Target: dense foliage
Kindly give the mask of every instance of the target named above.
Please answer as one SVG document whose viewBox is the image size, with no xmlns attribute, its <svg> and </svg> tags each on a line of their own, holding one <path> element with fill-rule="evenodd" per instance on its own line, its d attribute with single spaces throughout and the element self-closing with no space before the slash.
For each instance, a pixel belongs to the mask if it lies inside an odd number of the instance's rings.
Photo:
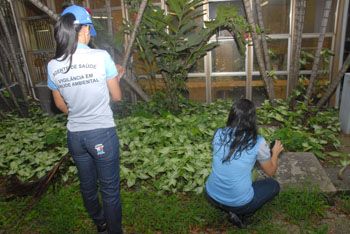
<svg viewBox="0 0 350 234">
<path fill-rule="evenodd" d="M 131 116 L 116 119 L 118 133 L 121 145 L 121 175 L 122 183 L 128 187 L 138 188 L 144 186 L 155 189 L 156 191 L 185 192 L 190 191 L 201 192 L 205 179 L 210 174 L 211 152 L 211 139 L 216 128 L 224 126 L 230 106 L 230 102 L 218 101 L 209 105 L 188 103 L 181 105 L 182 113 L 176 116 L 160 108 L 153 102 L 134 107 Z M 34 180 L 42 176 L 53 167 L 62 156 L 67 153 L 66 144 L 65 116 L 50 117 L 39 113 L 34 113 L 32 118 L 25 119 L 14 116 L 2 121 L 0 127 L 0 175 L 16 175 L 23 181 Z M 288 151 L 310 151 L 322 158 L 326 156 L 325 152 L 335 150 L 339 143 L 337 136 L 339 129 L 337 112 L 332 109 L 318 113 L 315 117 L 310 117 L 308 121 L 302 121 L 307 109 L 300 106 L 294 111 L 289 111 L 287 103 L 279 100 L 275 108 L 266 101 L 258 110 L 258 114 L 261 134 L 265 136 L 267 140 L 281 139 Z M 76 178 L 71 174 L 76 173 L 75 166 L 70 166 L 63 179 Z"/>
<path fill-rule="evenodd" d="M 0 127 L 0 175 L 16 175 L 22 180 L 26 181 L 42 177 L 46 172 L 50 171 L 57 161 L 58 162 L 61 157 L 67 153 L 65 132 L 65 118 L 62 116 L 52 117 L 42 114 L 40 110 L 36 109 L 36 111 L 32 111 L 30 118 L 21 118 L 14 115 L 8 115 L 8 118 L 2 120 Z"/>
</svg>

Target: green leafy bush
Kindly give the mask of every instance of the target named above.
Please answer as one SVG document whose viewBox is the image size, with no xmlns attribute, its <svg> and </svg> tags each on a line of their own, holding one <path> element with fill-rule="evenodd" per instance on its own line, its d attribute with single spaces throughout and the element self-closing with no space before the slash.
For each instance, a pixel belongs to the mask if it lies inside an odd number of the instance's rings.
<svg viewBox="0 0 350 234">
<path fill-rule="evenodd" d="M 118 135 L 120 139 L 121 181 L 127 187 L 134 188 L 147 187 L 157 191 L 178 192 L 201 192 L 206 178 L 209 174 L 211 169 L 211 142 L 214 131 L 219 127 L 224 127 L 231 103 L 227 101 L 218 101 L 209 105 L 187 102 L 181 102 L 181 113 L 175 115 L 158 107 L 156 100 L 147 104 L 143 103 L 133 107 L 128 117 L 116 119 Z M 0 157 L 0 175 L 15 175 L 24 181 L 34 180 L 44 175 L 52 168 L 67 151 L 66 142 L 65 116 L 50 117 L 36 112 L 31 118 L 19 118 L 11 115 L 0 123 L 0 149 L 2 153 Z M 264 126 L 260 128 L 260 133 L 269 140 L 276 139 L 281 139 L 286 149 L 298 151 L 310 151 L 322 156 L 329 147 L 336 147 L 339 143 L 337 136 L 339 125 L 335 111 L 331 110 L 318 113 L 317 117 L 311 117 L 306 127 L 299 121 L 305 110 L 289 111 L 285 102 L 280 101 L 276 107 L 272 107 L 269 103 L 265 103 L 258 111 L 259 123 Z M 71 165 L 63 176 L 64 181 L 75 176 L 76 168 Z M 274 123 L 274 127 L 265 125 Z"/>
<path fill-rule="evenodd" d="M 259 123 L 264 126 L 260 130 L 261 134 L 265 136 L 270 141 L 276 139 L 280 139 L 283 143 L 287 151 L 295 151 L 312 152 L 321 159 L 325 159 L 326 155 L 325 152 L 335 150 L 340 146 L 340 142 L 338 138 L 340 131 L 340 125 L 338 117 L 337 110 L 331 108 L 326 110 L 320 111 L 313 115 L 307 118 L 310 113 L 309 111 L 303 103 L 298 103 L 295 110 L 290 110 L 287 101 L 281 100 L 277 100 L 275 107 L 267 101 L 257 110 Z"/>
<path fill-rule="evenodd" d="M 29 118 L 20 118 L 13 115 L 9 115 L 8 118 L 1 121 L 0 130 L 0 150 L 1 154 L 0 161 L 0 175 L 15 175 L 23 181 L 27 181 L 34 180 L 41 177 L 51 170 L 54 164 L 60 160 L 60 158 L 68 152 L 66 145 L 65 128 L 65 121 L 63 116 L 50 117 L 47 115 L 36 112 Z"/>
</svg>

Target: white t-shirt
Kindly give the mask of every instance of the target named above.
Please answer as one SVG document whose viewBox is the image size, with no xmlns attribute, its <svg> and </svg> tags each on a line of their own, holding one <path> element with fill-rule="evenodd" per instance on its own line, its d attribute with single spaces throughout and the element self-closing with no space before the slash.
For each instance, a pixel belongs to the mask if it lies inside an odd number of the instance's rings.
<svg viewBox="0 0 350 234">
<path fill-rule="evenodd" d="M 107 85 L 107 80 L 117 77 L 118 73 L 115 64 L 108 52 L 104 50 L 92 49 L 83 44 L 78 44 L 76 52 L 72 55 L 72 64 L 70 70 L 66 72 L 69 65 L 69 58 L 64 61 L 51 60 L 48 64 L 48 87 L 52 90 L 58 90 L 66 102 L 68 109 L 68 121 L 67 126 L 68 130 L 73 132 L 91 130 L 102 128 L 115 127 L 112 111 L 109 104 L 110 100 L 109 91 Z"/>
</svg>

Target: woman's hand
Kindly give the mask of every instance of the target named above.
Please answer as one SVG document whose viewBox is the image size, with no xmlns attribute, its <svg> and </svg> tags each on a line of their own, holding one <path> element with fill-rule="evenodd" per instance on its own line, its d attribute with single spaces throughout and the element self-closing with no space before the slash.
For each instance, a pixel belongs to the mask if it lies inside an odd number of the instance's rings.
<svg viewBox="0 0 350 234">
<path fill-rule="evenodd" d="M 274 145 L 272 149 L 272 155 L 274 155 L 278 156 L 284 149 L 282 144 L 281 141 L 277 140 L 276 140 Z"/>
<path fill-rule="evenodd" d="M 274 145 L 271 151 L 272 151 L 272 154 L 271 159 L 265 162 L 260 163 L 260 165 L 263 171 L 269 176 L 273 176 L 276 172 L 278 165 L 278 158 L 279 154 L 284 150 L 282 143 L 280 142 L 282 141 L 276 140 Z"/>
<path fill-rule="evenodd" d="M 116 66 L 118 73 L 117 77 L 116 77 L 119 82 L 120 80 L 123 76 L 125 73 L 125 68 L 118 64 L 116 64 Z"/>
</svg>

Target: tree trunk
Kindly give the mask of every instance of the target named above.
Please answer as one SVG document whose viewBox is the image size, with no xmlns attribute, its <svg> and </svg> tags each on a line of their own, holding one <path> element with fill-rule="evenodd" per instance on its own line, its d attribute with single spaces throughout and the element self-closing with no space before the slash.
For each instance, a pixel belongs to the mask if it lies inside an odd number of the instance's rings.
<svg viewBox="0 0 350 234">
<path fill-rule="evenodd" d="M 126 53 L 123 64 L 123 67 L 126 67 L 128 61 L 131 53 L 131 47 L 135 38 L 137 29 L 141 21 L 144 10 L 147 5 L 147 0 L 143 0 L 141 4 L 137 19 L 135 24 L 135 28 L 133 32 L 134 39 L 132 36 L 129 46 L 126 51 Z M 149 97 L 147 95 L 136 82 L 135 82 L 128 78 L 124 79 L 127 83 L 132 89 L 134 91 L 145 101 L 149 101 Z M 56 21 L 59 19 L 59 16 L 53 12 L 53 11 L 43 4 L 38 0 L 29 0 L 31 3 L 41 10 L 47 14 L 53 19 Z"/>
<path fill-rule="evenodd" d="M 3 30 L 4 33 L 7 40 L 8 46 L 10 50 L 9 57 L 8 58 L 12 60 L 11 63 L 13 66 L 15 75 L 20 88 L 22 93 L 23 99 L 25 105 L 28 105 L 28 91 L 24 75 L 23 74 L 22 70 L 18 62 L 14 45 L 5 21 L 4 17 L 0 11 L 0 22 L 2 26 Z M 2 48 L 4 52 L 6 49 L 5 45 L 2 44 Z"/>
<path fill-rule="evenodd" d="M 107 29 L 108 35 L 111 40 L 113 40 L 114 37 L 113 32 L 112 15 L 111 5 L 111 1 L 109 0 L 105 0 L 105 7 L 107 15 Z M 113 46 L 109 45 L 111 55 L 114 61 L 115 58 L 115 54 L 114 51 Z"/>
<path fill-rule="evenodd" d="M 259 27 L 261 31 L 261 39 L 263 51 L 264 56 L 265 60 L 266 69 L 267 71 L 271 71 L 271 64 L 269 55 L 268 50 L 267 42 L 266 40 L 266 36 L 263 19 L 262 15 L 261 0 L 255 0 L 256 4 L 256 9 L 258 21 Z M 271 79 L 269 79 L 273 82 L 272 76 Z"/>
<path fill-rule="evenodd" d="M 59 15 L 58 15 L 52 10 L 45 5 L 39 0 L 28 0 L 39 9 L 45 13 L 51 18 L 55 21 L 58 21 L 59 17 Z"/>
<path fill-rule="evenodd" d="M 273 82 L 270 77 L 267 76 L 267 73 L 265 67 L 261 44 L 258 38 L 256 31 L 256 23 L 255 25 L 252 9 L 249 0 L 245 0 L 243 1 L 245 8 L 246 14 L 249 25 L 250 23 L 252 37 L 254 46 L 255 53 L 258 61 L 260 73 L 264 80 L 268 95 L 269 101 L 273 101 L 275 97 L 274 90 Z"/>
<path fill-rule="evenodd" d="M 131 54 L 131 50 L 136 37 L 136 34 L 140 24 L 144 12 L 147 5 L 148 0 L 142 0 L 138 13 L 135 23 L 133 32 L 132 32 L 129 43 L 127 47 L 122 65 L 125 69 L 126 67 L 128 62 Z M 137 83 L 133 81 L 129 78 L 125 77 L 124 79 L 135 92 L 145 101 L 149 101 L 149 97 L 148 96 L 140 87 Z"/>
<path fill-rule="evenodd" d="M 306 104 L 304 105 L 308 105 L 309 101 L 310 101 L 313 90 L 314 89 L 315 79 L 317 75 L 317 72 L 319 68 L 321 53 L 323 46 L 323 44 L 327 27 L 329 15 L 331 8 L 332 0 L 329 0 L 325 2 L 325 7 L 323 12 L 323 16 L 320 29 L 320 35 L 318 39 L 318 43 L 316 52 L 315 53 L 313 65 L 308 87 L 304 103 Z"/>
<path fill-rule="evenodd" d="M 329 99 L 336 89 L 336 88 L 342 79 L 345 73 L 350 66 L 350 54 L 349 54 L 346 59 L 342 66 L 341 70 L 338 72 L 337 76 L 333 79 L 331 83 L 328 87 L 325 93 L 322 98 L 318 101 L 317 106 L 316 104 L 317 108 L 318 109 L 323 106 L 328 99 Z M 348 101 L 347 99 L 346 101 Z"/>
<path fill-rule="evenodd" d="M 300 66 L 299 62 L 301 50 L 302 35 L 304 22 L 305 11 L 306 5 L 306 1 L 304 0 L 297 0 L 296 7 L 295 20 L 296 22 L 294 28 L 292 43 L 292 55 L 289 70 L 289 80 L 288 95 L 290 95 L 296 86 L 298 81 L 299 75 L 299 70 Z"/>
</svg>

